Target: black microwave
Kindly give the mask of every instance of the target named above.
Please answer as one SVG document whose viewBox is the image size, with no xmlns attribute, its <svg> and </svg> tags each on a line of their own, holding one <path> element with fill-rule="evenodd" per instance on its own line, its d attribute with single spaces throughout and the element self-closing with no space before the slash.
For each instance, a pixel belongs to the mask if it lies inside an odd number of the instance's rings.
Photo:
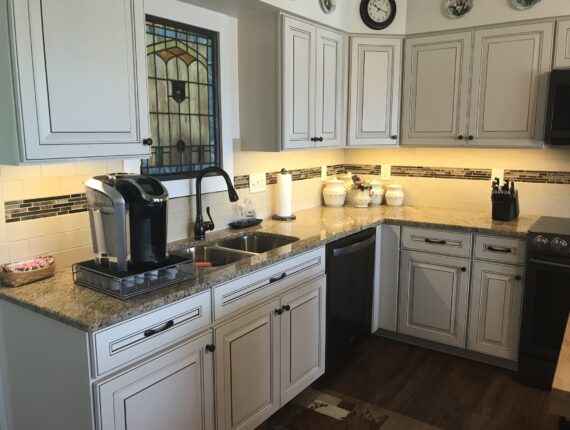
<svg viewBox="0 0 570 430">
<path fill-rule="evenodd" d="M 545 129 L 545 143 L 552 145 L 570 145 L 570 70 L 553 70 L 550 75 L 546 122 Z"/>
</svg>

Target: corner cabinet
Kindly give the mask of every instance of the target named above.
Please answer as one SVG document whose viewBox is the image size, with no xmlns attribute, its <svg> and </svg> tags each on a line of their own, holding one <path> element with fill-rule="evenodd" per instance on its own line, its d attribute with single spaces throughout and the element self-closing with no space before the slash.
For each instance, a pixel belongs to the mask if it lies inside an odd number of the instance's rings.
<svg viewBox="0 0 570 430">
<path fill-rule="evenodd" d="M 400 97 L 402 58 L 402 40 L 373 37 L 351 37 L 349 124 L 348 146 L 393 146 L 398 144 L 398 136 L 400 112 Z"/>
<path fill-rule="evenodd" d="M 345 130 L 345 55 L 345 35 L 289 16 L 272 14 L 240 18 L 238 28 L 240 53 L 239 71 L 240 77 L 240 122 L 242 150 L 270 151 L 313 149 L 324 147 L 339 147 L 343 145 Z"/>
<path fill-rule="evenodd" d="M 415 37 L 407 40 L 406 49 L 403 121 L 404 145 L 514 147 L 542 147 L 546 105 L 548 73 L 551 65 L 554 27 L 552 21 L 481 29 L 473 32 L 452 33 L 439 36 Z"/>
<path fill-rule="evenodd" d="M 74 2 L 55 0 L 44 2 L 37 0 L 1 0 L 0 4 L 7 2 L 10 49 L 2 54 L 12 55 L 4 59 L 11 62 L 10 74 L 14 90 L 10 96 L 5 98 L 10 119 L 16 126 L 11 133 L 18 136 L 19 146 L 2 151 L 0 162 L 14 164 L 102 157 L 147 157 L 150 149 L 142 143 L 148 136 L 148 111 L 143 0 L 110 0 Z"/>
</svg>

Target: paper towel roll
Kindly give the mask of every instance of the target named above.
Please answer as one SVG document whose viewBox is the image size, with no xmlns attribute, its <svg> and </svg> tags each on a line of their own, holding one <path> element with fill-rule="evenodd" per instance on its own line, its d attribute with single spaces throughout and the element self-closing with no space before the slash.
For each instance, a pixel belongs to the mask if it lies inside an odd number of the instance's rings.
<svg viewBox="0 0 570 430">
<path fill-rule="evenodd" d="M 290 217 L 292 214 L 292 174 L 284 174 L 282 173 L 277 175 L 278 196 L 277 201 L 277 215 L 281 217 Z"/>
</svg>

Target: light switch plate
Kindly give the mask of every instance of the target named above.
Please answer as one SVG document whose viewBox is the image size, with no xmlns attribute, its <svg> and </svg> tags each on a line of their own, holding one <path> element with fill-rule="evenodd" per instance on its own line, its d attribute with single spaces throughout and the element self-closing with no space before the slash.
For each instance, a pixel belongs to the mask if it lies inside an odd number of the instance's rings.
<svg viewBox="0 0 570 430">
<path fill-rule="evenodd" d="M 504 169 L 502 168 L 493 168 L 492 171 L 491 177 L 491 181 L 493 181 L 496 179 L 494 178 L 499 178 L 500 182 L 500 185 L 503 184 L 504 178 Z"/>
<path fill-rule="evenodd" d="M 249 175 L 249 187 L 250 193 L 255 193 L 262 192 L 266 191 L 266 172 L 260 173 L 253 173 Z"/>
<path fill-rule="evenodd" d="M 389 180 L 391 177 L 391 165 L 381 165 L 381 179 L 385 180 Z"/>
</svg>

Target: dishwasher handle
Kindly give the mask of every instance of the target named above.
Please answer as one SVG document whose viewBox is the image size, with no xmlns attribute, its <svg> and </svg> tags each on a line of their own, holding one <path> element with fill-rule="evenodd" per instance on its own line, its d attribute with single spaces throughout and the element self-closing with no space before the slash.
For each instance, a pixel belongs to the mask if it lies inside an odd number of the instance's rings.
<svg viewBox="0 0 570 430">
<path fill-rule="evenodd" d="M 376 236 L 374 235 L 360 242 L 355 243 L 345 247 L 339 248 L 333 248 L 333 257 L 341 256 L 357 252 L 375 243 Z"/>
</svg>

